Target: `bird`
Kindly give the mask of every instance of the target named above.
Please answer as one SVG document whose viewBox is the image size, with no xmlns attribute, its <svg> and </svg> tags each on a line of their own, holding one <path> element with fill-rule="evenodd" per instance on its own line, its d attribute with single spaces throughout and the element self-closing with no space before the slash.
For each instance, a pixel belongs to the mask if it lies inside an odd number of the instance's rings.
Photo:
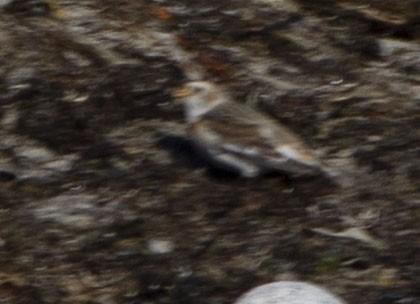
<svg viewBox="0 0 420 304">
<path fill-rule="evenodd" d="M 197 81 L 189 81 L 182 86 L 174 90 L 172 95 L 176 99 L 180 100 L 184 107 L 188 134 L 200 151 L 216 166 L 231 171 L 238 172 L 242 176 L 248 178 L 256 177 L 271 171 L 280 171 L 287 174 L 296 175 L 302 175 L 322 173 L 332 174 L 330 170 L 320 161 L 316 154 L 298 135 L 282 124 L 268 115 L 260 112 L 248 105 L 234 100 L 223 87 L 205 79 Z"/>
</svg>

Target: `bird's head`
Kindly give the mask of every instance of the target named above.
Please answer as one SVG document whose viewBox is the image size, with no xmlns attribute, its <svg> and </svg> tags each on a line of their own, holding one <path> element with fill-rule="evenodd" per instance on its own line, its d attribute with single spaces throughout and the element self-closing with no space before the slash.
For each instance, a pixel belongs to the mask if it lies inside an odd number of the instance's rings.
<svg viewBox="0 0 420 304">
<path fill-rule="evenodd" d="M 193 121 L 197 119 L 218 105 L 226 101 L 227 99 L 222 89 L 211 83 L 207 81 L 192 81 L 187 83 L 181 87 L 173 91 L 172 96 L 177 99 L 181 100 L 184 105 L 188 121 Z"/>
</svg>

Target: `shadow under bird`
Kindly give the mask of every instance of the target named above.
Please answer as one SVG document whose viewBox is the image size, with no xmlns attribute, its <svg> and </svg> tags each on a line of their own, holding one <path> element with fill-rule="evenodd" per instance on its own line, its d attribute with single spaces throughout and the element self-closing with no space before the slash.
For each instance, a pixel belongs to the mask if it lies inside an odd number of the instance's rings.
<svg viewBox="0 0 420 304">
<path fill-rule="evenodd" d="M 237 171 L 244 177 L 255 177 L 269 171 L 280 171 L 294 175 L 301 175 L 325 173 L 328 177 L 335 174 L 319 160 L 312 149 L 307 146 L 299 136 L 269 116 L 259 112 L 248 105 L 236 102 L 220 87 L 208 81 L 191 81 L 173 92 L 174 97 L 181 100 L 184 106 L 189 135 L 198 147 L 214 165 L 232 171 Z"/>
</svg>

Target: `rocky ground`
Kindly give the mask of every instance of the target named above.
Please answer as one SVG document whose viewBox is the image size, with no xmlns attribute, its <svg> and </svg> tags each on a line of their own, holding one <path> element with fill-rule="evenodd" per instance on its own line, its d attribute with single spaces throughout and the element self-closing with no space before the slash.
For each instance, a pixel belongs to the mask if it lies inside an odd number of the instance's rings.
<svg viewBox="0 0 420 304">
<path fill-rule="evenodd" d="M 283 279 L 302 280 L 321 284 L 350 303 L 420 303 L 420 42 L 420 4 L 418 0 L 393 1 L 387 0 L 227 0 L 223 1 L 73 0 L 2 0 L 0 8 L 0 303 L 231 303 L 243 292 L 260 284 Z M 249 103 L 289 126 L 322 154 L 322 158 L 353 182 L 342 189 L 323 177 L 294 178 L 278 175 L 248 180 L 210 168 L 194 151 L 185 137 L 182 108 L 170 97 L 170 91 L 187 79 L 207 79 L 224 84 L 239 102 Z"/>
</svg>

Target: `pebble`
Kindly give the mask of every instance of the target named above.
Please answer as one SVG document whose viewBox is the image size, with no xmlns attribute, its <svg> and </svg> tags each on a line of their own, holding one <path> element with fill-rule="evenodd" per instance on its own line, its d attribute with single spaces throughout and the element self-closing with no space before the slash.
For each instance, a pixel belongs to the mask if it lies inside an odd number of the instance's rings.
<svg viewBox="0 0 420 304">
<path fill-rule="evenodd" d="M 243 294 L 234 304 L 345 304 L 345 302 L 322 287 L 309 283 L 297 281 L 280 281 L 259 286 Z"/>
<path fill-rule="evenodd" d="M 168 240 L 163 240 L 153 239 L 148 242 L 148 248 L 151 254 L 166 254 L 171 253 L 174 249 L 174 243 Z"/>
</svg>

